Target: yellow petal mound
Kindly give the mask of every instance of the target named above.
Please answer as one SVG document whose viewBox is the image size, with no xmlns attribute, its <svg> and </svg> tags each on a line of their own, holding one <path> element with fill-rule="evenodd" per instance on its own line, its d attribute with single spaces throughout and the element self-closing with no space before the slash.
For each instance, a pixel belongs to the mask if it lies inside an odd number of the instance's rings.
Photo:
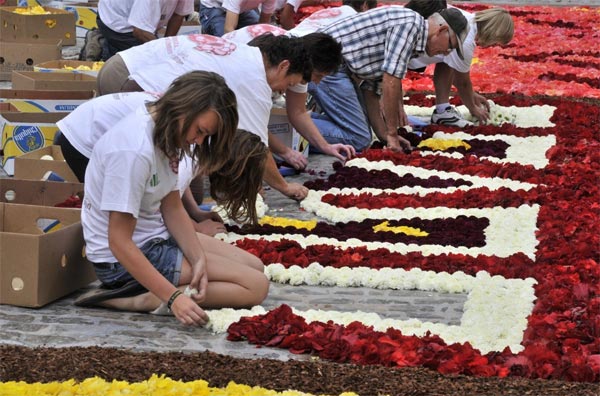
<svg viewBox="0 0 600 396">
<path fill-rule="evenodd" d="M 464 147 L 468 150 L 472 147 L 469 144 L 459 139 L 443 139 L 429 138 L 419 143 L 418 147 L 426 147 L 431 149 L 435 151 L 443 151 L 447 150 L 451 148 Z"/>
<path fill-rule="evenodd" d="M 410 227 L 406 226 L 399 226 L 395 227 L 393 226 L 389 226 L 389 221 L 385 221 L 380 224 L 373 227 L 374 232 L 392 232 L 396 234 L 401 233 L 412 236 L 424 237 L 430 235 L 425 231 L 423 231 L 417 228 Z"/>
<path fill-rule="evenodd" d="M 14 13 L 25 15 L 45 15 L 50 14 L 52 13 L 46 10 L 41 6 L 37 5 L 33 6 L 21 8 L 17 8 L 12 11 Z"/>
<path fill-rule="evenodd" d="M 305 221 L 281 217 L 277 217 L 265 216 L 259 220 L 259 225 L 269 225 L 281 227 L 288 227 L 290 226 L 299 229 L 306 229 L 310 231 L 316 227 L 317 221 L 315 220 Z"/>
<path fill-rule="evenodd" d="M 0 395 L 73 396 L 118 396 L 122 395 L 133 396 L 176 396 L 183 395 L 206 396 L 274 396 L 278 395 L 285 396 L 312 396 L 311 394 L 290 390 L 279 392 L 255 386 L 242 385 L 231 382 L 224 388 L 209 387 L 208 382 L 201 380 L 188 382 L 176 381 L 164 376 L 154 374 L 149 380 L 137 383 L 129 383 L 125 381 L 107 381 L 98 377 L 89 378 L 79 383 L 72 379 L 64 382 L 38 383 L 29 384 L 24 382 L 10 382 L 0 383 Z M 358 396 L 356 393 L 344 392 L 339 396 Z"/>
</svg>

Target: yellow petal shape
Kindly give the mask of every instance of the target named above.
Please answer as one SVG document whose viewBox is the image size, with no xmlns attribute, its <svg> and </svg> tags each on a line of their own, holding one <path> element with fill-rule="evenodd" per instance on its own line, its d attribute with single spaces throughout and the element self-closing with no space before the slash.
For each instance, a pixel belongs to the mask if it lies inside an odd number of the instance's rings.
<svg viewBox="0 0 600 396">
<path fill-rule="evenodd" d="M 425 231 L 423 231 L 417 228 L 410 227 L 406 226 L 396 226 L 398 227 L 389 226 L 389 221 L 385 221 L 380 224 L 373 227 L 374 232 L 392 232 L 396 234 L 401 233 L 411 236 L 424 237 L 430 235 Z"/>
<path fill-rule="evenodd" d="M 317 221 L 315 220 L 305 221 L 288 218 L 280 217 L 265 216 L 259 220 L 259 225 L 269 225 L 281 227 L 288 227 L 290 226 L 299 229 L 306 229 L 310 231 L 316 227 Z"/>
<path fill-rule="evenodd" d="M 417 147 L 426 147 L 436 151 L 436 150 L 441 151 L 448 150 L 449 148 L 464 147 L 468 150 L 472 147 L 469 144 L 459 139 L 444 139 L 430 138 L 425 140 L 421 141 Z"/>
</svg>

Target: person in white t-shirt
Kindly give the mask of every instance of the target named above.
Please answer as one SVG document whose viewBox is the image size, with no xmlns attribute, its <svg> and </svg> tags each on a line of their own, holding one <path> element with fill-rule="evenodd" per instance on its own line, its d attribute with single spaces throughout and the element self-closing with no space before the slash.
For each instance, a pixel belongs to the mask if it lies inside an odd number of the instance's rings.
<svg viewBox="0 0 600 396">
<path fill-rule="evenodd" d="M 203 33 L 219 37 L 226 33 L 233 31 L 239 28 L 259 23 L 269 23 L 272 15 L 275 10 L 276 0 L 201 0 L 199 16 Z"/>
<path fill-rule="evenodd" d="M 196 71 L 184 75 L 174 81 L 161 98 L 142 107 L 123 119 L 103 135 L 94 146 L 86 174 L 85 192 L 82 208 L 82 221 L 87 257 L 93 265 L 102 286 L 77 298 L 75 304 L 82 306 L 101 306 L 128 311 L 153 312 L 166 304 L 169 311 L 184 325 L 203 325 L 209 320 L 202 308 L 244 308 L 260 304 L 267 295 L 269 284 L 261 261 L 253 255 L 231 245 L 195 232 L 181 201 L 177 187 L 178 162 L 186 155 L 208 172 L 218 170 L 226 163 L 237 126 L 236 96 L 227 86 L 224 79 L 215 73 Z"/>
<path fill-rule="evenodd" d="M 166 27 L 165 36 L 172 36 L 177 34 L 185 16 L 194 13 L 194 0 L 101 0 L 98 5 L 98 13 L 97 22 L 98 28 L 105 40 L 105 52 L 103 56 L 104 61 L 118 52 L 157 38 L 157 31 Z"/>
<path fill-rule="evenodd" d="M 131 91 L 148 91 L 161 92 L 177 77 L 192 70 L 203 70 L 216 72 L 224 77 L 228 85 L 236 94 L 239 116 L 239 127 L 260 136 L 265 145 L 269 144 L 267 129 L 272 103 L 272 91 L 282 92 L 293 86 L 310 79 L 312 71 L 312 65 L 303 41 L 298 38 L 268 35 L 261 36 L 249 45 L 231 42 L 222 38 L 208 35 L 185 35 L 158 39 L 119 53 L 104 64 L 98 76 L 98 92 L 102 95 L 108 93 Z M 272 187 L 290 198 L 298 200 L 304 199 L 308 192 L 307 188 L 297 183 L 289 183 L 281 176 L 273 159 L 268 157 L 265 175 L 265 181 Z"/>
<path fill-rule="evenodd" d="M 247 43 L 266 33 L 276 35 L 301 36 L 313 64 L 313 71 L 311 75 L 311 81 L 317 83 L 325 76 L 335 72 L 341 62 L 341 46 L 330 36 L 320 33 L 315 33 L 307 28 L 301 29 L 297 33 L 295 29 L 288 31 L 279 27 L 267 24 L 258 24 L 236 30 L 222 37 L 236 43 Z M 286 105 L 286 111 L 291 124 L 301 136 L 307 139 L 310 144 L 311 152 L 317 152 L 333 156 L 343 161 L 355 157 L 355 151 L 352 146 L 339 143 L 329 143 L 322 136 L 310 116 L 306 108 L 307 92 L 307 84 L 303 83 L 289 88 L 285 91 Z M 292 149 L 284 144 L 273 134 L 269 134 L 269 145 L 272 152 L 283 159 L 286 163 L 299 170 L 307 167 L 307 159 L 298 151 Z"/>
<path fill-rule="evenodd" d="M 436 124 L 464 127 L 473 123 L 464 119 L 462 115 L 449 103 L 450 92 L 453 84 L 457 89 L 460 98 L 473 117 L 484 123 L 489 119 L 489 105 L 486 98 L 478 93 L 474 92 L 470 76 L 470 68 L 476 46 L 486 47 L 494 45 L 506 45 L 512 40 L 514 33 L 514 24 L 510 14 L 506 9 L 499 7 L 494 7 L 472 13 L 460 10 L 467 19 L 470 27 L 469 33 L 464 43 L 464 59 L 461 59 L 454 50 L 448 54 L 431 57 L 423 56 L 411 59 L 408 69 L 421 69 L 430 64 L 435 64 L 434 77 L 434 84 L 436 96 L 436 107 L 430 121 Z"/>
<path fill-rule="evenodd" d="M 81 182 L 83 183 L 86 170 L 94 145 L 110 128 L 145 104 L 157 100 L 161 95 L 145 92 L 129 92 L 101 96 L 84 103 L 57 123 L 59 130 L 54 140 L 54 144 L 59 145 L 67 163 Z M 190 182 L 196 176 L 192 167 L 191 158 L 185 157 L 179 162 L 178 181 L 178 187 L 182 195 L 182 199 L 189 215 L 194 220 L 193 224 L 196 231 L 211 236 L 221 232 L 225 232 L 223 221 L 217 213 L 202 210 L 196 205 L 189 189 Z"/>
</svg>

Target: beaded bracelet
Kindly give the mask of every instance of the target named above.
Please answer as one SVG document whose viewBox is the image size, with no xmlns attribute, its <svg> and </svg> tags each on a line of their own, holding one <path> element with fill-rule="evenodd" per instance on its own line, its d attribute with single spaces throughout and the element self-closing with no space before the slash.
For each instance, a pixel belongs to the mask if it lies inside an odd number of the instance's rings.
<svg viewBox="0 0 600 396">
<path fill-rule="evenodd" d="M 182 294 L 181 290 L 177 289 L 171 296 L 168 301 L 167 303 L 167 307 L 170 311 L 172 306 L 172 305 L 177 297 Z"/>
</svg>

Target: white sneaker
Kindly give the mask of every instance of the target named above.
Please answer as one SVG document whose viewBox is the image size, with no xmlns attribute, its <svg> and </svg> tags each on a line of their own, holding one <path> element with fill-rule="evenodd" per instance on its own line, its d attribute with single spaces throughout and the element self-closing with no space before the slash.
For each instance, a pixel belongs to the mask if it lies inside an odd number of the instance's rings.
<svg viewBox="0 0 600 396">
<path fill-rule="evenodd" d="M 473 123 L 464 119 L 462 115 L 452 106 L 448 106 L 442 113 L 438 113 L 435 109 L 431 117 L 431 124 L 447 125 L 461 127 L 465 127 L 473 124 Z"/>
</svg>

